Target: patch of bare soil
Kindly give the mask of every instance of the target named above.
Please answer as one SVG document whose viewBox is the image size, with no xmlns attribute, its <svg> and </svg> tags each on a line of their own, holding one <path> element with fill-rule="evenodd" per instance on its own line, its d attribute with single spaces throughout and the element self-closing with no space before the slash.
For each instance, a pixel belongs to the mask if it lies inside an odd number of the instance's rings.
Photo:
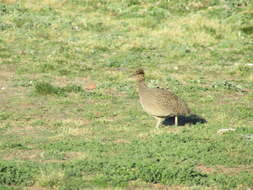
<svg viewBox="0 0 253 190">
<path fill-rule="evenodd" d="M 171 186 L 173 187 L 162 185 L 164 184 L 153 184 L 152 187 L 152 189 L 157 190 L 187 190 L 187 187 L 179 186 Z"/>
<path fill-rule="evenodd" d="M 159 184 L 153 184 L 135 181 L 129 183 L 129 187 L 125 189 L 128 190 L 190 190 L 194 189 L 194 188 L 181 185 L 174 185 L 168 186 L 161 184 L 157 183 Z M 203 188 L 203 190 L 217 190 L 213 187 L 211 188 Z"/>
<path fill-rule="evenodd" d="M 229 175 L 235 175 L 243 171 L 252 172 L 253 172 L 253 166 L 248 166 L 242 165 L 235 167 L 227 167 L 220 165 L 215 166 L 211 167 L 206 166 L 202 165 L 198 165 L 200 166 L 197 166 L 197 170 L 204 173 L 208 174 L 213 173 L 223 173 Z"/>
<path fill-rule="evenodd" d="M 4 157 L 3 159 L 8 160 L 14 160 L 18 158 L 19 159 L 35 161 L 41 160 L 43 156 L 43 151 L 41 150 L 15 150 L 15 152 L 11 152 L 5 156 Z"/>
<path fill-rule="evenodd" d="M 36 185 L 32 185 L 34 186 L 27 187 L 26 190 L 51 190 L 49 188 L 41 187 Z"/>
<path fill-rule="evenodd" d="M 9 81 L 13 76 L 13 73 L 8 72 L 0 71 L 0 103 L 2 108 L 6 105 L 8 105 L 8 100 L 7 102 L 8 98 L 6 97 L 13 96 L 11 95 L 15 94 L 16 89 L 10 88 Z"/>
<path fill-rule="evenodd" d="M 6 134 L 14 134 L 25 137 L 26 136 L 40 136 L 43 131 L 47 129 L 46 128 L 42 126 L 37 126 L 35 127 L 28 124 L 29 125 L 21 124 L 19 125 L 13 126 L 8 129 L 7 128 Z"/>
<path fill-rule="evenodd" d="M 128 143 L 130 142 L 124 139 L 117 139 L 112 142 L 118 144 L 124 143 Z"/>
<path fill-rule="evenodd" d="M 79 158 L 86 157 L 86 153 L 82 152 L 66 152 L 65 155 L 64 159 L 69 160 L 75 159 Z"/>
</svg>

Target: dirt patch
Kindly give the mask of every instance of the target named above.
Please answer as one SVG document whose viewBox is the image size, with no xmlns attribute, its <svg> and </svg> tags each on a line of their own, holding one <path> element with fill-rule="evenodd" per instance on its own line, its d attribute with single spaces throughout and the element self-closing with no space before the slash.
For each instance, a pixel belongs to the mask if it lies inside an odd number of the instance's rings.
<svg viewBox="0 0 253 190">
<path fill-rule="evenodd" d="M 112 142 L 118 144 L 124 143 L 128 143 L 130 142 L 124 139 L 117 139 Z"/>
<path fill-rule="evenodd" d="M 42 134 L 40 133 L 43 133 L 46 129 L 45 127 L 39 126 L 24 125 L 24 123 L 22 124 L 8 128 L 6 132 L 7 135 L 12 134 L 12 135 L 15 134 L 21 136 L 38 136 Z"/>
<path fill-rule="evenodd" d="M 43 157 L 43 151 L 41 150 L 15 150 L 15 152 L 12 152 L 6 155 L 3 159 L 6 160 L 13 160 L 19 158 L 17 159 L 28 160 L 34 161 L 41 160 Z"/>
<path fill-rule="evenodd" d="M 82 126 L 86 125 L 90 123 L 90 121 L 82 118 L 76 118 L 72 119 L 64 119 L 60 121 L 65 125 L 69 125 Z"/>
<path fill-rule="evenodd" d="M 202 165 L 198 165 L 200 166 L 197 166 L 197 170 L 203 173 L 208 174 L 216 172 L 215 171 L 215 169 L 213 168 Z"/>
<path fill-rule="evenodd" d="M 92 90 L 96 89 L 97 86 L 96 83 L 92 82 L 88 83 L 87 83 L 85 87 L 86 90 Z"/>
<path fill-rule="evenodd" d="M 27 190 L 51 190 L 48 188 L 42 187 L 35 185 L 34 185 L 30 187 L 27 187 Z"/>
<path fill-rule="evenodd" d="M 65 155 L 64 159 L 69 160 L 80 158 L 88 157 L 86 155 L 86 153 L 82 152 L 66 152 Z"/>
<path fill-rule="evenodd" d="M 3 79 L 8 79 L 14 76 L 15 73 L 7 70 L 8 69 L 2 68 L 1 67 L 0 76 L 1 81 Z"/>
<path fill-rule="evenodd" d="M 185 190 L 188 188 L 181 186 L 177 186 L 169 187 L 162 184 L 154 184 L 150 187 L 152 187 L 152 189 L 159 190 Z"/>
<path fill-rule="evenodd" d="M 129 183 L 129 187 L 125 189 L 128 190 L 187 190 L 194 189 L 189 187 L 181 185 L 172 185 L 168 186 L 163 184 L 153 184 L 147 183 L 140 181 L 134 181 Z M 204 190 L 215 190 L 217 189 L 213 187 L 211 188 L 201 188 Z"/>
<path fill-rule="evenodd" d="M 227 167 L 220 165 L 215 166 L 211 167 L 206 166 L 202 165 L 198 165 L 200 166 L 197 166 L 197 170 L 204 173 L 208 174 L 213 173 L 223 173 L 229 175 L 235 175 L 243 171 L 252 172 L 253 172 L 253 166 L 241 165 L 237 167 Z"/>
<path fill-rule="evenodd" d="M 234 175 L 243 171 L 252 172 L 253 172 L 253 166 L 246 166 L 242 165 L 244 166 L 232 167 L 227 167 L 221 166 L 217 166 L 218 170 L 223 173 Z"/>
<path fill-rule="evenodd" d="M 82 87 L 83 89 L 88 90 L 93 90 L 97 88 L 97 86 L 96 82 L 90 79 L 91 78 L 87 78 L 79 77 L 71 78 L 64 76 L 60 76 L 62 77 L 55 77 L 55 81 L 54 85 L 60 86 L 62 87 L 68 85 L 75 84 Z"/>
</svg>

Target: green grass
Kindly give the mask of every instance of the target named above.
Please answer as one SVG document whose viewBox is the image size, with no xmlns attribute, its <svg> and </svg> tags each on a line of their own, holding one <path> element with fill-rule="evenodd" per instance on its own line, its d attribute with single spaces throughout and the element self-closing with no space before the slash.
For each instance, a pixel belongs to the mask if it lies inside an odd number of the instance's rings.
<svg viewBox="0 0 253 190">
<path fill-rule="evenodd" d="M 253 54 L 253 5 L 250 0 L 230 1 L 209 0 L 205 1 L 125 0 L 121 1 L 83 0 L 66 1 L 2 0 L 0 4 L 0 173 L 0 190 L 15 190 L 51 189 L 60 190 L 107 189 L 121 190 L 143 189 L 249 189 L 253 187 L 253 127 L 253 75 Z M 146 77 L 150 87 L 160 86 L 171 90 L 188 102 L 193 114 L 194 125 L 187 123 L 183 126 L 164 126 L 158 130 L 154 130 L 155 120 L 143 112 L 139 104 L 135 83 L 130 77 L 131 73 L 140 66 L 146 70 Z M 232 128 L 236 130 L 220 135 L 216 133 L 221 128 Z"/>
</svg>

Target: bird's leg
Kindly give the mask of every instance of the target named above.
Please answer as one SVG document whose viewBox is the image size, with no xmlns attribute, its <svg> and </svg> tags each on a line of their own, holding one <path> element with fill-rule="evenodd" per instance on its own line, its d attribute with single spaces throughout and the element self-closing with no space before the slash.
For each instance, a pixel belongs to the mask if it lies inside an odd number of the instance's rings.
<svg viewBox="0 0 253 190">
<path fill-rule="evenodd" d="M 160 125 L 163 120 L 163 118 L 157 117 L 155 117 L 157 121 L 156 126 L 155 128 L 158 129 Z"/>
<path fill-rule="evenodd" d="M 175 119 L 175 126 L 178 126 L 178 116 L 176 114 Z"/>
</svg>

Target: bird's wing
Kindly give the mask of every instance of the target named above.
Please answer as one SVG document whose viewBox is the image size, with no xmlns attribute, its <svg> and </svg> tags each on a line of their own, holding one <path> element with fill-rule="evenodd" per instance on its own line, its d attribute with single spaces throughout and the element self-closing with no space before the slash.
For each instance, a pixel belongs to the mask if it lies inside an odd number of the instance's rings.
<svg viewBox="0 0 253 190">
<path fill-rule="evenodd" d="M 159 106 L 162 111 L 163 109 L 163 112 L 167 112 L 171 114 L 184 114 L 189 113 L 189 109 L 184 101 L 178 97 L 178 96 L 171 92 L 167 90 L 163 89 L 157 89 L 154 93 L 154 100 Z"/>
</svg>

